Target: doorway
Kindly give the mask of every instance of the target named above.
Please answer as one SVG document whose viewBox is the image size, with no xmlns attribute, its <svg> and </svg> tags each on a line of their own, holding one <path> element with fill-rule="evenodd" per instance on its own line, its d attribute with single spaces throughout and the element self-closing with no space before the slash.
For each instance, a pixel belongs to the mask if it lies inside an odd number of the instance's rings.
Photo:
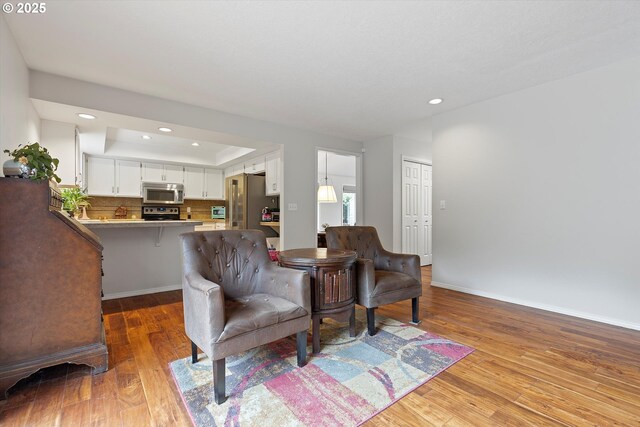
<svg viewBox="0 0 640 427">
<path fill-rule="evenodd" d="M 316 220 L 318 236 L 318 247 L 324 247 L 324 231 L 327 226 L 334 226 L 362 224 L 361 169 L 361 154 L 325 149 L 317 149 L 316 214 Z M 332 187 L 335 194 L 335 201 L 321 201 L 318 197 L 318 190 L 324 185 Z M 324 188 L 321 192 L 324 198 Z"/>
<path fill-rule="evenodd" d="M 402 253 L 419 254 L 421 266 L 432 264 L 432 165 L 425 163 L 403 159 L 402 164 Z"/>
</svg>

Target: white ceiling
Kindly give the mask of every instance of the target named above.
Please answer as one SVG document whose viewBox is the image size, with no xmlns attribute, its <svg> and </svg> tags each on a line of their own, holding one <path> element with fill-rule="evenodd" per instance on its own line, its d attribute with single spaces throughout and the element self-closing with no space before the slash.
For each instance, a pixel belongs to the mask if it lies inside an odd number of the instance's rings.
<svg viewBox="0 0 640 427">
<path fill-rule="evenodd" d="M 563 77 L 640 54 L 640 1 L 367 1 L 289 1 L 285 2 L 187 1 L 48 1 L 45 15 L 4 15 L 30 68 L 169 99 L 358 140 L 390 134 L 409 123 L 437 113 Z M 426 102 L 433 97 L 444 97 L 445 103 L 433 107 Z"/>
</svg>

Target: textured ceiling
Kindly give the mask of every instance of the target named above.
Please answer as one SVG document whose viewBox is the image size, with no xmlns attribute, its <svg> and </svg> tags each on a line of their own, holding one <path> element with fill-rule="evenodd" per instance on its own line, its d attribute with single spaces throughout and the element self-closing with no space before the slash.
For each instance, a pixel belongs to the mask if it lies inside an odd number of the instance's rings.
<svg viewBox="0 0 640 427">
<path fill-rule="evenodd" d="M 323 2 L 113 1 L 49 1 L 45 15 L 4 15 L 30 68 L 224 111 L 359 140 L 393 133 L 396 129 L 433 114 L 570 75 L 640 54 L 640 1 L 527 1 Z M 444 97 L 445 103 L 433 107 L 426 102 L 433 97 Z"/>
</svg>

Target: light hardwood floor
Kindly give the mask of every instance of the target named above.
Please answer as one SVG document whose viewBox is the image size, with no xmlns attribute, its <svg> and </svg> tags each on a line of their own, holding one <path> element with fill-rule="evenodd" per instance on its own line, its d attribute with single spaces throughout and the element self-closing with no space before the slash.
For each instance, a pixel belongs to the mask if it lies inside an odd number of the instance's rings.
<svg viewBox="0 0 640 427">
<path fill-rule="evenodd" d="M 547 425 L 640 425 L 640 332 L 625 329 L 437 288 L 430 287 L 431 269 L 423 268 L 424 295 L 421 301 L 422 319 L 421 328 L 475 348 L 475 352 L 369 421 L 369 426 L 386 425 L 446 426 Z M 163 293 L 103 302 L 104 319 L 109 351 L 109 372 L 92 377 L 86 367 L 62 365 L 42 371 L 15 386 L 8 400 L 0 403 L 0 425 L 61 426 L 172 426 L 191 425 L 168 368 L 169 361 L 190 355 L 189 343 L 183 332 L 181 292 Z M 381 308 L 378 313 L 404 321 L 410 321 L 410 301 Z"/>
</svg>

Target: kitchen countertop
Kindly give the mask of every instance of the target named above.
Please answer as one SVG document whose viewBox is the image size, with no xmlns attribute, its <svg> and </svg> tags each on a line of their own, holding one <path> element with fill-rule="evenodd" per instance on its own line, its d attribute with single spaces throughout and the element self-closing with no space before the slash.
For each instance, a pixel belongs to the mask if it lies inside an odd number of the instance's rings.
<svg viewBox="0 0 640 427">
<path fill-rule="evenodd" d="M 193 226 L 203 225 L 203 222 L 198 220 L 167 220 L 147 221 L 139 219 L 109 219 L 107 220 L 77 220 L 82 224 L 91 229 L 104 228 L 134 228 L 157 227 L 170 227 Z"/>
</svg>

